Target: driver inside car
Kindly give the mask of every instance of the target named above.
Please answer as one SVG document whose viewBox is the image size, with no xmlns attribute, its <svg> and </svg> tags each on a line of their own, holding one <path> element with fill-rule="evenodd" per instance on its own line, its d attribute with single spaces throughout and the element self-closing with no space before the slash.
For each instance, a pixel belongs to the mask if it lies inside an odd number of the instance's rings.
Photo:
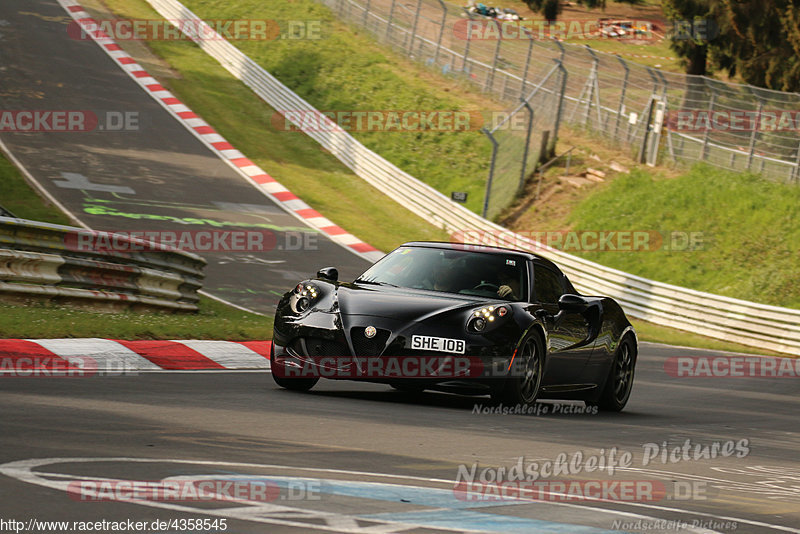
<svg viewBox="0 0 800 534">
<path fill-rule="evenodd" d="M 518 272 L 514 269 L 506 267 L 500 271 L 499 276 L 500 285 L 497 291 L 499 297 L 511 300 L 519 300 L 520 290 L 520 282 Z"/>
<path fill-rule="evenodd" d="M 455 292 L 456 288 L 456 276 L 455 269 L 451 266 L 443 264 L 439 264 L 434 268 L 432 289 L 438 291 Z"/>
</svg>

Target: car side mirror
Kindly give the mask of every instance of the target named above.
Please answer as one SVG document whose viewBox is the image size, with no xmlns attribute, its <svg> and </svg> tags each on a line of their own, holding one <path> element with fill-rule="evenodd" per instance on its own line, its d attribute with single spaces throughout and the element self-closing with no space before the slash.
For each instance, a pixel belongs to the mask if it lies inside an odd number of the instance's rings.
<svg viewBox="0 0 800 534">
<path fill-rule="evenodd" d="M 317 277 L 323 279 L 328 280 L 334 282 L 338 281 L 338 277 L 339 275 L 338 270 L 334 267 L 327 267 L 320 269 L 317 273 Z"/>
<path fill-rule="evenodd" d="M 571 313 L 582 313 L 586 311 L 591 304 L 584 298 L 578 295 L 570 294 L 564 294 L 559 299 L 558 304 L 559 310 Z"/>
</svg>

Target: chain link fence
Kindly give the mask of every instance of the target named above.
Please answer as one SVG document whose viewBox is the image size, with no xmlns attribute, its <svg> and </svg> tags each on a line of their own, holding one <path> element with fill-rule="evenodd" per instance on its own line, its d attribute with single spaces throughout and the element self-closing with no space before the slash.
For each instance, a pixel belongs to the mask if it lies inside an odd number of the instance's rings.
<svg viewBox="0 0 800 534">
<path fill-rule="evenodd" d="M 515 199 L 526 173 L 532 173 L 541 154 L 543 135 L 548 155 L 552 152 L 561 122 L 596 133 L 631 151 L 633 157 L 650 165 L 666 162 L 684 164 L 701 161 L 738 172 L 752 171 L 774 180 L 789 183 L 800 183 L 800 94 L 772 91 L 751 86 L 716 81 L 706 77 L 665 72 L 583 46 L 542 39 L 513 22 L 504 33 L 500 23 L 470 14 L 463 8 L 440 0 L 320 0 L 344 20 L 367 28 L 377 39 L 445 74 L 468 80 L 484 91 L 513 104 L 506 119 L 484 130 L 494 148 L 483 213 L 492 220 Z"/>
</svg>

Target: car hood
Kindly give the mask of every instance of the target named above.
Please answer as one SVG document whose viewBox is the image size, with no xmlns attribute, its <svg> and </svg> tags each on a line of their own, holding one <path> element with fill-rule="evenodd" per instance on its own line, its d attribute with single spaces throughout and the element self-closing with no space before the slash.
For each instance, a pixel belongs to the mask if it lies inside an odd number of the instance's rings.
<svg viewBox="0 0 800 534">
<path fill-rule="evenodd" d="M 344 315 L 361 315 L 390 318 L 405 322 L 410 321 L 422 321 L 431 316 L 479 306 L 485 300 L 472 297 L 430 291 L 391 287 L 353 284 L 341 284 L 338 289 L 339 312 Z"/>
</svg>

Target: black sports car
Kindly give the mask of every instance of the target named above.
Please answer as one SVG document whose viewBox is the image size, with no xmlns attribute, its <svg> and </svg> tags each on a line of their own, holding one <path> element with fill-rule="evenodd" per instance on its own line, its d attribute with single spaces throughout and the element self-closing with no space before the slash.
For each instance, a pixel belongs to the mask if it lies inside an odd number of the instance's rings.
<svg viewBox="0 0 800 534">
<path fill-rule="evenodd" d="M 386 383 L 403 390 L 432 389 L 478 395 L 490 394 L 495 401 L 513 404 L 529 404 L 538 399 L 574 399 L 612 411 L 622 410 L 630 397 L 637 354 L 637 336 L 621 308 L 612 298 L 581 296 L 553 262 L 534 254 L 502 248 L 448 243 L 415 242 L 404 244 L 377 262 L 353 282 L 339 282 L 336 268 L 322 268 L 315 279 L 303 281 L 282 297 L 276 311 L 271 357 L 272 375 L 277 384 L 291 390 L 309 390 L 320 378 L 357 379 Z"/>
</svg>

